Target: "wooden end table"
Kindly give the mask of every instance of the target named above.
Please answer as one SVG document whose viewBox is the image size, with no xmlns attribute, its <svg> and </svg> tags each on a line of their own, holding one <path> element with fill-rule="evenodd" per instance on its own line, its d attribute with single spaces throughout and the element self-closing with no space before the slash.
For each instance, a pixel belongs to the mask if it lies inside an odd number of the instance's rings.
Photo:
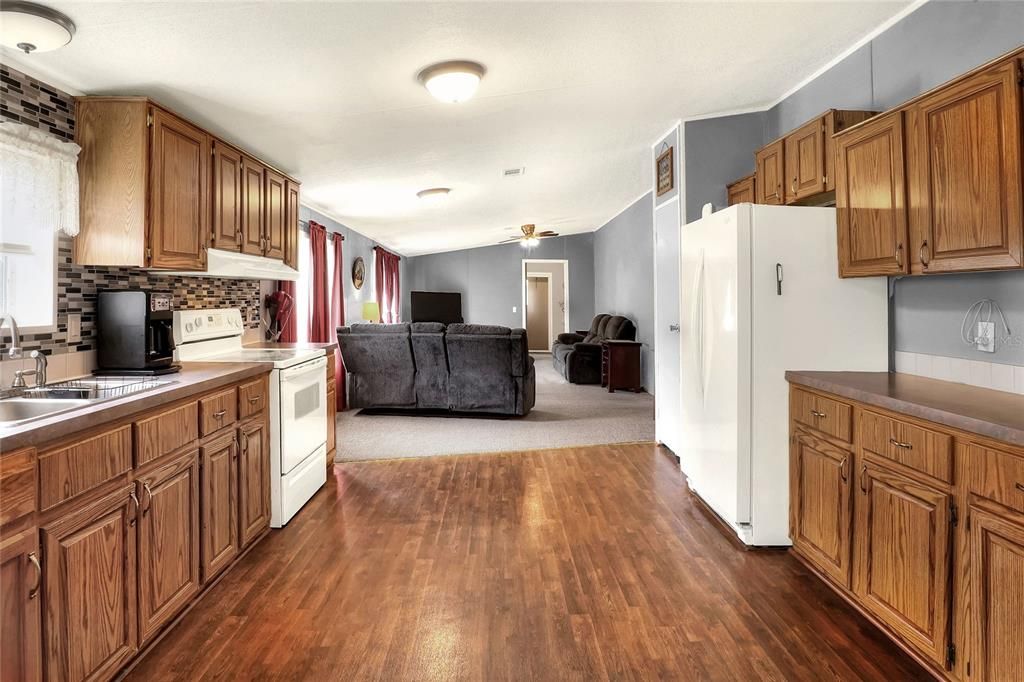
<svg viewBox="0 0 1024 682">
<path fill-rule="evenodd" d="M 634 341 L 625 341 L 607 340 L 601 342 L 602 351 L 601 374 L 601 387 L 607 387 L 609 392 L 613 392 L 618 389 L 640 392 L 642 388 L 641 363 L 641 353 L 642 343 Z"/>
</svg>

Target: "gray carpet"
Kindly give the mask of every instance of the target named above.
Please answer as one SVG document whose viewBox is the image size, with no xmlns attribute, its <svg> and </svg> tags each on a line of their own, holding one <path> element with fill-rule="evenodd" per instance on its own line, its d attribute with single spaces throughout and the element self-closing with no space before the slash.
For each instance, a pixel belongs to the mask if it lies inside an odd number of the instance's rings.
<svg viewBox="0 0 1024 682">
<path fill-rule="evenodd" d="M 650 441 L 654 440 L 654 398 L 646 393 L 617 392 L 612 394 L 598 386 L 570 385 L 554 371 L 549 355 L 536 355 L 537 397 L 535 408 L 524 418 L 495 419 L 491 418 L 400 415 L 367 415 L 351 409 L 337 416 L 337 461 L 371 460 L 501 451 L 538 449 L 625 442 Z"/>
</svg>

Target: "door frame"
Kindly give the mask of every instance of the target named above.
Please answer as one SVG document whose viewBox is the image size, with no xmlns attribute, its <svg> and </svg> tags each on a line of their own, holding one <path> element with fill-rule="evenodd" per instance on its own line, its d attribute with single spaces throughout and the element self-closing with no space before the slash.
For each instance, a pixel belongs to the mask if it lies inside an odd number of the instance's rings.
<svg viewBox="0 0 1024 682">
<path fill-rule="evenodd" d="M 566 332 L 571 332 L 570 319 L 569 274 L 569 259 L 555 259 L 523 258 L 521 262 L 521 326 L 526 329 L 526 292 L 528 269 L 528 263 L 561 263 L 563 267 L 563 287 L 565 306 L 563 317 L 563 325 Z M 553 296 L 549 283 L 549 335 L 553 327 Z"/>
<path fill-rule="evenodd" d="M 527 282 L 531 278 L 547 280 L 547 334 L 550 338 L 553 328 L 553 293 L 551 285 L 552 274 L 545 272 L 539 272 L 529 273 L 525 274 Z M 550 353 L 550 349 L 527 349 L 532 353 Z M 527 310 L 527 306 L 524 302 L 523 311 L 525 321 Z"/>
</svg>

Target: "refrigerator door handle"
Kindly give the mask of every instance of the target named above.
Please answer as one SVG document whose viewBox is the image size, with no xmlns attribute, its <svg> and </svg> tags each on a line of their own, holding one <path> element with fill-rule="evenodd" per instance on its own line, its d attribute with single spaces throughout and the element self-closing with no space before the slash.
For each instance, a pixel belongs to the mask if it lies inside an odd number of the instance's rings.
<svg viewBox="0 0 1024 682">
<path fill-rule="evenodd" d="M 782 295 L 783 271 L 783 267 L 781 263 L 776 263 L 777 292 L 778 297 Z"/>
</svg>

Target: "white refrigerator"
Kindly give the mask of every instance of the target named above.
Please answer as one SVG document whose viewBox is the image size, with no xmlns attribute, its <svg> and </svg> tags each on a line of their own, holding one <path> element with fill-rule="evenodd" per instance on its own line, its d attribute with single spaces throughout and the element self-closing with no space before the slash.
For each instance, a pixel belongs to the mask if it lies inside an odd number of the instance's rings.
<svg viewBox="0 0 1024 682">
<path fill-rule="evenodd" d="M 783 546 L 791 544 L 788 531 L 789 469 L 788 388 L 785 370 L 887 371 L 888 367 L 888 314 L 886 277 L 845 279 L 838 278 L 836 209 L 738 204 L 683 226 L 681 238 L 681 466 L 693 490 L 750 546 Z"/>
</svg>

